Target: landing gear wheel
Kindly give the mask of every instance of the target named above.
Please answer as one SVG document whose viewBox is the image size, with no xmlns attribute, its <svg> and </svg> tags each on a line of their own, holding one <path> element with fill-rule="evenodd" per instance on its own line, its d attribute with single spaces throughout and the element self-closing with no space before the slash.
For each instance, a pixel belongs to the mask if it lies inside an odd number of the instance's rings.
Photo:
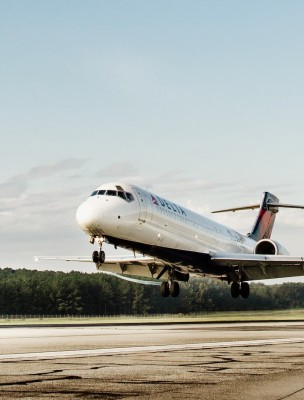
<svg viewBox="0 0 304 400">
<path fill-rule="evenodd" d="M 100 249 L 99 256 L 99 263 L 102 263 L 100 264 L 104 263 L 105 259 L 105 252 L 101 250 Z"/>
<path fill-rule="evenodd" d="M 169 284 L 168 282 L 162 282 L 162 285 L 161 283 L 160 289 L 162 297 L 168 297 L 170 295 L 170 291 Z"/>
<path fill-rule="evenodd" d="M 231 287 L 231 295 L 234 299 L 235 298 L 239 297 L 241 289 L 240 284 L 237 282 L 232 282 Z"/>
<path fill-rule="evenodd" d="M 99 261 L 99 255 L 98 251 L 94 251 L 92 254 L 92 258 L 93 262 L 97 264 Z"/>
<path fill-rule="evenodd" d="M 250 293 L 250 287 L 248 283 L 249 282 L 242 282 L 241 284 L 240 293 L 243 298 L 248 298 Z"/>
<path fill-rule="evenodd" d="M 100 250 L 98 253 L 98 251 L 94 251 L 92 255 L 92 259 L 95 264 L 100 264 L 104 263 L 105 259 L 105 255 L 104 251 Z"/>
<path fill-rule="evenodd" d="M 174 280 L 171 284 L 170 291 L 171 296 L 174 297 L 178 297 L 180 290 L 179 283 L 175 281 Z"/>
</svg>

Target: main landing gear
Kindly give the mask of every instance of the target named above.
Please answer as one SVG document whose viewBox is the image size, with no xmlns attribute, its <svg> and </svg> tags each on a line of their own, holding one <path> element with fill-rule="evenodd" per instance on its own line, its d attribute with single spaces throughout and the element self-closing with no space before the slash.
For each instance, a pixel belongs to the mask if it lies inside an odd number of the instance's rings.
<svg viewBox="0 0 304 400">
<path fill-rule="evenodd" d="M 250 287 L 248 283 L 249 282 L 232 282 L 231 287 L 231 296 L 234 298 L 236 298 L 240 296 L 244 298 L 248 298 L 250 293 Z"/>
<path fill-rule="evenodd" d="M 160 291 L 162 297 L 167 297 L 170 295 L 173 297 L 178 297 L 180 291 L 180 287 L 178 282 L 174 279 L 176 279 L 176 274 L 178 274 L 178 272 L 174 271 L 172 267 L 171 269 L 167 264 L 159 274 L 156 279 L 160 279 L 164 274 L 164 273 L 168 272 L 168 281 L 161 282 Z M 179 280 L 183 280 L 188 281 L 189 277 L 189 275 L 184 277 L 184 274 L 179 273 Z M 185 279 L 181 279 L 182 276 Z"/>
<path fill-rule="evenodd" d="M 180 287 L 178 282 L 176 281 L 170 281 L 166 282 L 162 282 L 162 283 L 160 287 L 161 294 L 163 297 L 167 297 L 170 295 L 173 297 L 178 297 L 180 291 Z"/>
</svg>

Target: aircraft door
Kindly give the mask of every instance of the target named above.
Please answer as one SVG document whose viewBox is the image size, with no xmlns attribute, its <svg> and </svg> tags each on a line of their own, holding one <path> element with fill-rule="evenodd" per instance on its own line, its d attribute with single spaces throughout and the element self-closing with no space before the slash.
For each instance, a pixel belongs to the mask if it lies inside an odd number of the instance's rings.
<svg viewBox="0 0 304 400">
<path fill-rule="evenodd" d="M 146 222 L 147 217 L 148 205 L 148 201 L 147 196 L 145 191 L 143 191 L 136 187 L 135 189 L 134 187 L 134 191 L 137 197 L 139 204 L 140 209 L 139 218 L 139 222 L 142 223 Z"/>
</svg>

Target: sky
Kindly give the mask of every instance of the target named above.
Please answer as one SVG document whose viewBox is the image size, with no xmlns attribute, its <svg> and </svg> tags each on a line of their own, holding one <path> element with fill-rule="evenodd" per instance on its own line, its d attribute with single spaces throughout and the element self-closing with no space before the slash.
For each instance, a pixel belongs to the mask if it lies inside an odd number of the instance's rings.
<svg viewBox="0 0 304 400">
<path fill-rule="evenodd" d="M 264 191 L 270 191 L 286 203 L 304 204 L 303 150 L 304 146 L 304 46 L 304 1 L 174 0 L 151 1 L 127 0 L 52 0 L 0 0 L 0 267 L 51 269 L 94 271 L 94 265 L 34 264 L 34 255 L 55 255 L 88 256 L 94 249 L 75 221 L 76 208 L 97 187 L 106 182 L 119 181 L 136 184 L 173 201 L 230 226 L 245 234 L 250 231 L 256 216 L 255 211 L 211 216 L 210 210 L 257 203 Z M 280 210 L 272 236 L 295 255 L 304 255 L 304 210 Z M 106 250 L 106 255 L 118 255 L 109 245 Z"/>
</svg>

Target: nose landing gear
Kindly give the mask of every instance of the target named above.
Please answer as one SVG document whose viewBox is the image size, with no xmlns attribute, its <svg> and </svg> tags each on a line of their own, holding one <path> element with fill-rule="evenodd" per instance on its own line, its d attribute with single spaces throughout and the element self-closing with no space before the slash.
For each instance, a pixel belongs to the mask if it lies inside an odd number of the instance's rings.
<svg viewBox="0 0 304 400">
<path fill-rule="evenodd" d="M 104 263 L 105 259 L 105 252 L 101 250 L 98 252 L 99 251 L 94 251 L 92 254 L 92 259 L 95 264 L 100 264 Z"/>
<path fill-rule="evenodd" d="M 93 251 L 92 255 L 92 259 L 95 264 L 103 264 L 105 260 L 105 253 L 102 249 L 102 243 L 104 242 L 104 238 L 102 237 L 101 237 L 97 239 L 99 244 L 100 250 L 98 251 Z M 93 244 L 95 240 L 95 237 L 94 240 L 89 241 Z"/>
</svg>

